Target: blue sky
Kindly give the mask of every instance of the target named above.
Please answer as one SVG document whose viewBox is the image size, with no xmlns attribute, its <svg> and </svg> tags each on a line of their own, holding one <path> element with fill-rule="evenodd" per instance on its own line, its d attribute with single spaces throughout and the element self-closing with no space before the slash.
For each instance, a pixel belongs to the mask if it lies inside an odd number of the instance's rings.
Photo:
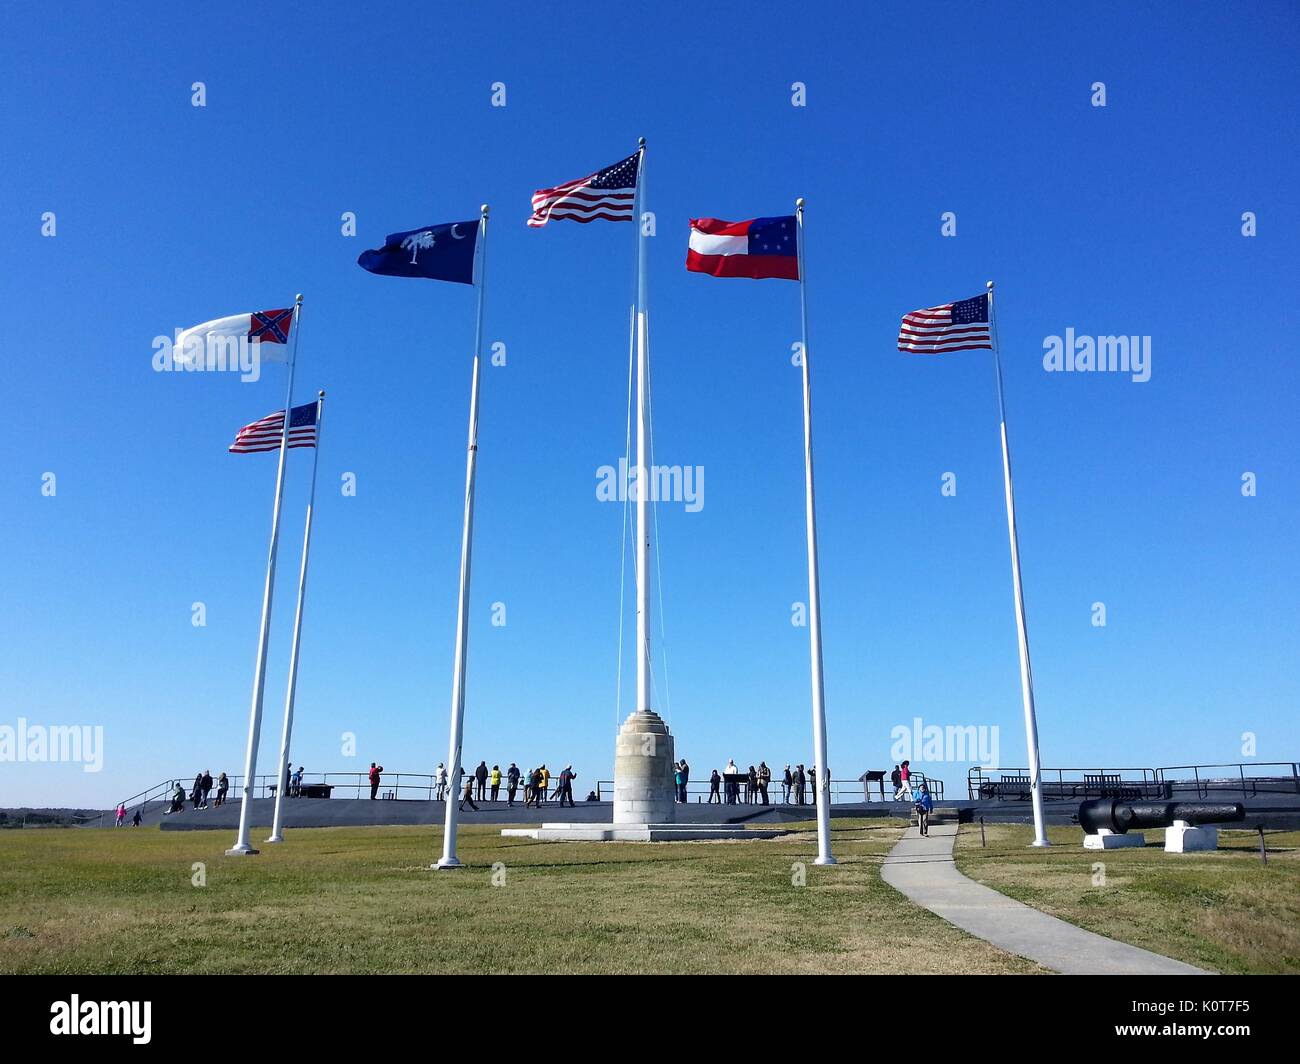
<svg viewBox="0 0 1300 1064">
<path fill-rule="evenodd" d="M 670 724 L 697 774 L 717 763 L 811 761 L 807 632 L 789 622 L 805 588 L 797 285 L 686 274 L 687 218 L 780 215 L 805 196 L 830 760 L 836 778 L 889 766 L 890 728 L 913 721 L 998 727 L 1003 764 L 1025 761 L 992 365 L 981 351 L 923 360 L 894 350 L 902 312 L 976 294 L 995 277 L 1043 758 L 1047 766 L 1236 762 L 1251 731 L 1260 761 L 1298 758 L 1297 526 L 1296 5 L 1209 5 L 880 5 L 868 10 L 749 3 L 708 5 L 419 4 L 391 10 L 263 5 L 7 5 L 0 19 L 0 212 L 10 265 L 0 286 L 10 343 L 0 402 L 8 428 L 0 528 L 0 721 L 104 726 L 104 771 L 63 764 L 3 764 L 0 805 L 108 803 L 175 773 L 241 771 L 276 461 L 225 453 L 237 427 L 282 406 L 282 366 L 247 384 L 230 375 L 153 373 L 152 338 L 217 316 L 305 301 L 296 401 L 328 390 L 294 753 L 309 769 L 429 771 L 446 755 L 474 292 L 466 286 L 370 276 L 354 260 L 390 232 L 492 212 L 486 340 L 506 344 L 507 365 L 484 368 L 465 761 L 575 764 L 581 787 L 612 770 L 622 507 L 596 501 L 596 471 L 623 454 L 632 226 L 525 225 L 530 192 L 610 164 L 649 140 L 650 276 L 657 461 L 705 468 L 705 507 L 660 506 Z M 310 452 L 291 453 L 260 765 L 270 771 L 278 739 Z M 1044 372 L 1043 339 L 1066 332 L 1151 336 L 1152 378 Z M 966 763 L 920 765 L 957 788 Z M 1244 211 L 1256 212 L 1258 236 L 1241 235 Z M 207 627 L 191 625 L 191 603 L 206 604 Z"/>
</svg>

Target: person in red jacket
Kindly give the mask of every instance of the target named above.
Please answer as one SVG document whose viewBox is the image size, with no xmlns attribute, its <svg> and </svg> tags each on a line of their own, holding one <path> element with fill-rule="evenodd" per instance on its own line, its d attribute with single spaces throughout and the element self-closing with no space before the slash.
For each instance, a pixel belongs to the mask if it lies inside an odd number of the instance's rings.
<svg viewBox="0 0 1300 1064">
<path fill-rule="evenodd" d="M 369 779 L 371 791 L 370 796 L 371 800 L 376 799 L 381 779 L 381 774 L 384 770 L 383 766 L 378 766 L 373 761 L 369 771 Z"/>
</svg>

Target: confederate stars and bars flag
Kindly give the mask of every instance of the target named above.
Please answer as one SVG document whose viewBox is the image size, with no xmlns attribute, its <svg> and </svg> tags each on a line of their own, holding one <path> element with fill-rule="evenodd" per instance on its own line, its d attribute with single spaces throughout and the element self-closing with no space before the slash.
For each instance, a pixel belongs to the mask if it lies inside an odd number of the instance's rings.
<svg viewBox="0 0 1300 1064">
<path fill-rule="evenodd" d="M 598 219 L 613 221 L 633 221 L 640 157 L 639 151 L 627 158 L 587 176 L 550 188 L 538 189 L 532 196 L 533 215 L 527 221 L 528 227 L 541 227 L 551 220 L 573 220 L 584 224 Z"/>
<path fill-rule="evenodd" d="M 204 364 L 216 351 L 228 351 L 230 346 L 244 342 L 257 345 L 261 361 L 285 361 L 287 357 L 283 345 L 287 345 L 293 321 L 293 308 L 283 308 L 257 312 L 239 314 L 212 320 L 179 332 L 173 345 L 173 362 L 182 365 L 190 363 Z M 281 349 L 260 350 L 263 344 L 281 345 Z"/>
<path fill-rule="evenodd" d="M 732 222 L 711 218 L 691 219 L 686 268 L 689 272 L 699 272 L 724 277 L 799 279 L 797 220 L 795 216 L 779 216 Z"/>
<path fill-rule="evenodd" d="M 278 411 L 241 428 L 229 449 L 230 453 L 252 453 L 279 450 L 283 433 L 284 411 Z M 318 402 L 314 401 L 308 404 L 292 407 L 290 415 L 288 445 L 289 449 L 316 446 Z"/>
<path fill-rule="evenodd" d="M 986 293 L 977 297 L 913 311 L 903 316 L 898 339 L 898 349 L 905 353 L 934 354 L 976 349 L 992 349 L 989 320 L 989 298 Z"/>
</svg>

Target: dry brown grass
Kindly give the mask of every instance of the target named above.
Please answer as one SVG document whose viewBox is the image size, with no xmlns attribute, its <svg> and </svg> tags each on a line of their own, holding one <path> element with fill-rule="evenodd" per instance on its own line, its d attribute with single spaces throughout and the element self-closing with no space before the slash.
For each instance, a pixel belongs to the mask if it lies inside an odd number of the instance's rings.
<svg viewBox="0 0 1300 1064">
<path fill-rule="evenodd" d="M 1268 835 L 1268 865 L 1259 860 L 1256 834 L 1222 831 L 1220 851 L 1200 854 L 1165 854 L 1161 831 L 1149 832 L 1147 848 L 1085 852 L 1078 828 L 1048 829 L 1053 848 L 1045 851 L 1030 849 L 1031 829 L 1018 825 L 988 825 L 988 849 L 981 849 L 978 828 L 963 827 L 957 843 L 957 865 L 965 874 L 1041 910 L 1098 933 L 1214 970 L 1232 973 L 1300 973 L 1300 832 Z M 1094 864 L 1104 864 L 1105 885 L 1094 885 Z"/>
<path fill-rule="evenodd" d="M 8 972 L 656 972 L 669 973 L 1032 972 L 1036 967 L 973 938 L 908 902 L 879 879 L 879 862 L 903 831 L 902 823 L 836 821 L 837 868 L 813 867 L 812 833 L 744 843 L 558 844 L 501 838 L 494 828 L 463 829 L 461 855 L 471 866 L 453 874 L 428 870 L 440 843 L 436 829 L 407 827 L 295 830 L 285 843 L 249 860 L 224 858 L 225 833 L 93 830 L 14 831 L 0 834 L 0 970 Z M 206 865 L 206 887 L 191 886 L 193 862 Z M 505 866 L 505 886 L 491 885 L 492 864 Z M 797 863 L 805 866 L 806 886 L 791 883 Z"/>
</svg>

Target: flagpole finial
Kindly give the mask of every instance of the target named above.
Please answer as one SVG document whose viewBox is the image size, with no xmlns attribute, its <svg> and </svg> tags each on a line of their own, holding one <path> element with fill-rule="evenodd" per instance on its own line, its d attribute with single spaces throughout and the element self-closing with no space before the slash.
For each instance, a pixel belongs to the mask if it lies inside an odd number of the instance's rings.
<svg viewBox="0 0 1300 1064">
<path fill-rule="evenodd" d="M 644 137 L 640 137 L 638 143 L 639 150 L 644 150 L 646 146 L 646 140 Z"/>
<path fill-rule="evenodd" d="M 798 197 L 796 200 L 796 208 L 801 211 L 804 207 L 805 202 L 803 197 Z"/>
<path fill-rule="evenodd" d="M 295 304 L 301 305 L 303 301 L 303 297 L 302 293 L 298 293 L 295 297 Z"/>
<path fill-rule="evenodd" d="M 484 217 L 488 216 L 489 212 L 489 204 L 482 204 L 480 209 L 481 211 L 481 216 Z"/>
<path fill-rule="evenodd" d="M 986 289 L 991 291 L 994 287 L 994 283 L 993 279 L 986 282 Z"/>
<path fill-rule="evenodd" d="M 318 391 L 318 398 L 323 399 L 326 394 L 323 389 Z"/>
</svg>

